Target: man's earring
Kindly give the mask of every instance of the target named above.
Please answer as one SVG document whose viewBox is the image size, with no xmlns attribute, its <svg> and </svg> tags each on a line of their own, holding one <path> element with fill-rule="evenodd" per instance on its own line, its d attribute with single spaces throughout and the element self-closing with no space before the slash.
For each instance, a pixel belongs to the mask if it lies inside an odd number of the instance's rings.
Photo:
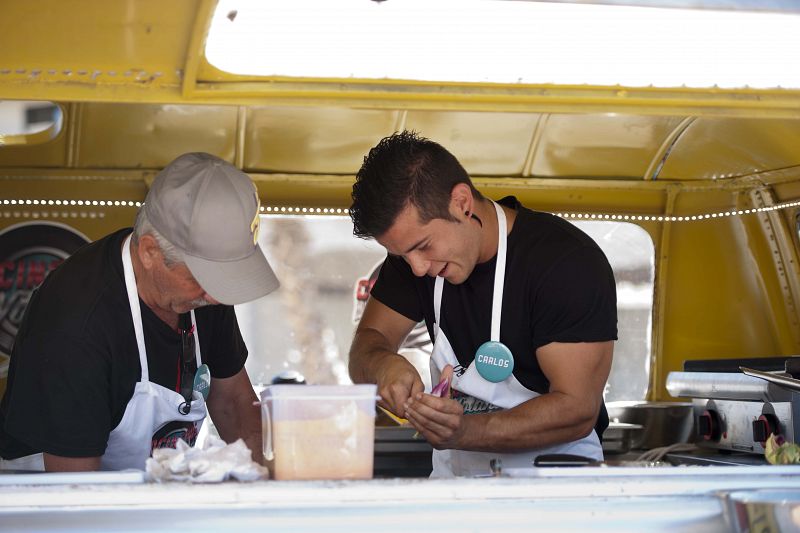
<svg viewBox="0 0 800 533">
<path fill-rule="evenodd" d="M 477 217 L 474 213 L 470 213 L 469 211 L 465 211 L 465 216 L 476 220 L 481 227 L 482 227 L 482 223 L 481 219 Z"/>
</svg>

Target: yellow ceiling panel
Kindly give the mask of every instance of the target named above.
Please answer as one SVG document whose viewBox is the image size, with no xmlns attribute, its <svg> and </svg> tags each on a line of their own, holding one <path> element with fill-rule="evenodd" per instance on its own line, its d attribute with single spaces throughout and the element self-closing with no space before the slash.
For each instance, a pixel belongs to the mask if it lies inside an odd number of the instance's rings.
<svg viewBox="0 0 800 533">
<path fill-rule="evenodd" d="M 361 110 L 341 108 L 269 107 L 248 107 L 246 121 L 244 167 L 249 170 L 284 172 L 336 174 L 343 173 L 355 173 L 359 168 L 366 153 L 382 138 L 392 133 L 398 126 L 399 111 Z"/>
<path fill-rule="evenodd" d="M 0 99 L 110 102 L 191 103 L 239 105 L 309 105 L 391 109 L 416 109 L 535 113 L 602 113 L 607 111 L 668 116 L 732 116 L 800 118 L 800 90 L 768 89 L 671 88 L 537 84 L 438 83 L 380 79 L 234 76 L 210 67 L 203 56 L 207 32 L 217 1 L 213 0 L 3 0 L 0 16 Z"/>
<path fill-rule="evenodd" d="M 0 69 L 9 69 L 11 74 L 32 79 L 72 80 L 76 83 L 127 82 L 156 74 L 163 81 L 176 81 L 179 77 L 175 69 L 183 69 L 186 59 L 186 48 L 194 22 L 198 2 L 191 0 L 138 0 L 134 2 L 98 2 L 94 0 L 38 0 L 34 2 L 22 1 L 4 2 L 0 22 Z"/>
<path fill-rule="evenodd" d="M 80 139 L 76 165 L 89 168 L 161 168 L 183 152 L 201 151 L 208 152 L 232 162 L 235 156 L 236 142 L 237 108 L 228 106 L 133 105 L 121 104 L 83 104 L 79 123 Z"/>
<path fill-rule="evenodd" d="M 784 119 L 741 119 L 697 118 L 679 138 L 669 155 L 659 175 L 658 180 L 721 179 L 800 165 L 800 120 Z"/>
<path fill-rule="evenodd" d="M 569 176 L 634 178 L 642 180 L 665 140 L 682 121 L 682 117 L 621 115 L 616 113 L 598 114 L 559 114 L 547 116 L 540 126 L 542 131 L 533 158 L 532 172 L 534 176 L 550 177 Z"/>
<path fill-rule="evenodd" d="M 409 111 L 405 123 L 405 128 L 416 131 L 422 135 L 441 144 L 454 154 L 471 175 L 522 175 L 530 146 L 540 114 L 508 113 L 442 112 Z"/>
</svg>

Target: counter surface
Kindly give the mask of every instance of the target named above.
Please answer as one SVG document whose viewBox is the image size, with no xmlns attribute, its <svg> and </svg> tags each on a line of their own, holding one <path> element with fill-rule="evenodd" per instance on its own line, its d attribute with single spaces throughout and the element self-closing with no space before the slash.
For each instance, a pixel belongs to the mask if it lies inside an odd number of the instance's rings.
<svg viewBox="0 0 800 533">
<path fill-rule="evenodd" d="M 451 480 L 405 479 L 380 479 L 360 481 L 270 481 L 200 485 L 181 483 L 147 484 L 137 472 L 73 474 L 70 480 L 59 474 L 10 474 L 0 477 L 0 529 L 7 531 L 127 531 L 168 528 L 174 531 L 298 530 L 303 531 L 407 531 L 411 529 L 446 531 L 546 530 L 573 531 L 731 531 L 724 492 L 779 488 L 800 509 L 800 466 L 687 466 L 657 468 L 627 467 L 539 468 L 535 477 L 462 478 Z"/>
</svg>

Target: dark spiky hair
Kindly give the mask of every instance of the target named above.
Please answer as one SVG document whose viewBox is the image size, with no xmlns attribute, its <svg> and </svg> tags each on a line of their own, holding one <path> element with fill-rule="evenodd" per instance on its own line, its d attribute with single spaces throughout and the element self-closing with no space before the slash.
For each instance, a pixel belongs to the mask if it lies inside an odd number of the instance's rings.
<svg viewBox="0 0 800 533">
<path fill-rule="evenodd" d="M 421 224 L 437 218 L 454 220 L 449 211 L 452 188 L 459 183 L 467 184 L 476 198 L 483 198 L 472 184 L 468 174 L 454 156 L 439 144 L 418 135 L 412 131 L 403 131 L 384 138 L 366 154 L 352 189 L 350 214 L 354 227 L 354 235 L 361 238 L 379 237 L 390 229 L 398 215 L 409 202 L 418 209 Z"/>
</svg>

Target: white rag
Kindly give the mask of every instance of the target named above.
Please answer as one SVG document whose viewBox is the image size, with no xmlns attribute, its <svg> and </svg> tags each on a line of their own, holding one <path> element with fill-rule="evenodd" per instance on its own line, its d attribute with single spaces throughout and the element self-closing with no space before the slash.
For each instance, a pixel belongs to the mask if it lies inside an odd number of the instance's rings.
<svg viewBox="0 0 800 533">
<path fill-rule="evenodd" d="M 210 435 L 202 448 L 190 447 L 184 440 L 178 440 L 175 448 L 160 448 L 153 451 L 153 456 L 146 461 L 146 479 L 153 482 L 176 481 L 185 481 L 201 483 L 221 482 L 232 478 L 239 481 L 252 481 L 268 478 L 269 472 L 267 468 L 258 464 L 252 460 L 251 452 L 241 438 L 230 444 L 226 444 L 223 440 Z"/>
</svg>

